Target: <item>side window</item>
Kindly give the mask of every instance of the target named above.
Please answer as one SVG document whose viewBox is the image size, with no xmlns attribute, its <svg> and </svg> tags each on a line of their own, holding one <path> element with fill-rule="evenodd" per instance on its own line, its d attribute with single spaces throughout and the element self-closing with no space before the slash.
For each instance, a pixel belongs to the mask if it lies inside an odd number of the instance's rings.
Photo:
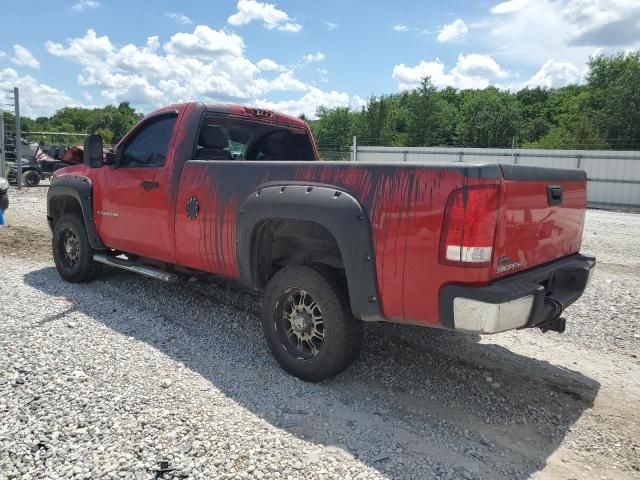
<svg viewBox="0 0 640 480">
<path fill-rule="evenodd" d="M 120 166 L 124 167 L 128 166 L 133 167 L 155 167 L 164 165 L 174 125 L 177 117 L 174 115 L 170 115 L 151 120 L 126 143 L 121 153 Z"/>
</svg>

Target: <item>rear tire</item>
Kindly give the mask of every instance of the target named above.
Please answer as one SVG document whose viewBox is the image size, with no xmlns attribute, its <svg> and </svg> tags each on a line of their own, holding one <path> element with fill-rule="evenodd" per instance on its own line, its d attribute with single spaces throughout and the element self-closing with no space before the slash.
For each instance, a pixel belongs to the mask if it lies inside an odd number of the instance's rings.
<svg viewBox="0 0 640 480">
<path fill-rule="evenodd" d="M 66 214 L 55 221 L 53 234 L 52 245 L 54 261 L 59 274 L 67 281 L 72 283 L 87 282 L 96 278 L 101 270 L 101 265 L 93 260 L 94 251 L 90 246 L 83 222 L 77 215 Z"/>
<path fill-rule="evenodd" d="M 35 187 L 39 185 L 41 178 L 37 171 L 30 170 L 23 173 L 22 178 L 23 185 L 29 187 Z"/>
<path fill-rule="evenodd" d="M 362 323 L 352 315 L 349 304 L 346 283 L 340 276 L 328 269 L 297 265 L 291 265 L 279 270 L 272 278 L 267 286 L 264 297 L 262 318 L 264 334 L 272 354 L 285 371 L 305 381 L 316 382 L 329 378 L 341 372 L 353 363 L 359 352 L 362 339 Z"/>
</svg>

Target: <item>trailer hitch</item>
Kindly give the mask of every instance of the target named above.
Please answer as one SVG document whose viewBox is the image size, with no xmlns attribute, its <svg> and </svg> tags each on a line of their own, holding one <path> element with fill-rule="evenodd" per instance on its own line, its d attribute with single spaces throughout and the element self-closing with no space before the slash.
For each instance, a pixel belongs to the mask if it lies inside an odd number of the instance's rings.
<svg viewBox="0 0 640 480">
<path fill-rule="evenodd" d="M 554 331 L 560 333 L 564 333 L 566 326 L 566 319 L 563 317 L 557 317 L 542 323 L 538 326 L 544 334 L 548 331 Z"/>
<path fill-rule="evenodd" d="M 554 331 L 560 333 L 564 333 L 566 326 L 566 319 L 562 317 L 563 307 L 562 303 L 551 297 L 546 297 L 544 301 L 546 307 L 550 307 L 551 310 L 546 319 L 537 325 L 536 325 L 544 334 L 548 331 Z"/>
</svg>

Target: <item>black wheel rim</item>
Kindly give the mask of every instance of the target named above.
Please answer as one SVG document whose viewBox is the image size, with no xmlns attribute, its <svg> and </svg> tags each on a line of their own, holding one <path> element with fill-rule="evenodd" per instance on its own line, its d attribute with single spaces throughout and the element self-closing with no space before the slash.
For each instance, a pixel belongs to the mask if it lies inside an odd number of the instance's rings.
<svg viewBox="0 0 640 480">
<path fill-rule="evenodd" d="M 278 298 L 274 314 L 274 326 L 278 340 L 283 348 L 291 355 L 297 358 L 306 360 L 317 356 L 321 351 L 325 342 L 325 332 L 323 312 L 315 298 L 306 290 L 299 288 L 292 288 L 284 291 Z"/>
<path fill-rule="evenodd" d="M 72 229 L 64 229 L 59 233 L 58 252 L 63 265 L 67 269 L 73 269 L 79 262 L 81 250 L 80 249 L 80 241 L 77 234 Z"/>
</svg>

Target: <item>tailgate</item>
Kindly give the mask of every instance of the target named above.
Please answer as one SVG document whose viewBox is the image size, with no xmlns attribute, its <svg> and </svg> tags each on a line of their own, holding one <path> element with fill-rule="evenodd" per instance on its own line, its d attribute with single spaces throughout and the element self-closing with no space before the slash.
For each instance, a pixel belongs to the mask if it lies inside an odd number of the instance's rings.
<svg viewBox="0 0 640 480">
<path fill-rule="evenodd" d="M 501 277 L 576 253 L 580 250 L 585 214 L 587 196 L 586 187 L 587 180 L 585 171 L 516 165 L 501 165 L 503 178 L 500 195 L 500 211 L 496 235 L 492 269 L 493 278 Z"/>
</svg>

